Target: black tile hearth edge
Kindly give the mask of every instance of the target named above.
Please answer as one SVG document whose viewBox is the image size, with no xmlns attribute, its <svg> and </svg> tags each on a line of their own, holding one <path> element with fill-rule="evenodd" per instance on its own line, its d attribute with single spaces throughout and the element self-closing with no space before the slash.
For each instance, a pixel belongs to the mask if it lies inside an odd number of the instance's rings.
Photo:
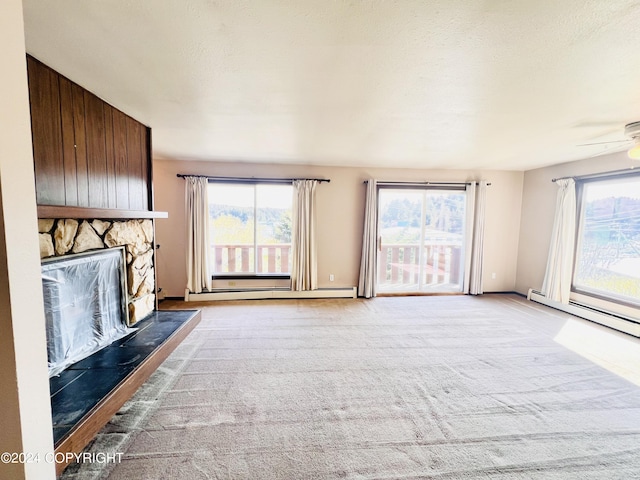
<svg viewBox="0 0 640 480">
<path fill-rule="evenodd" d="M 198 310 L 157 311 L 136 325 L 136 331 L 73 365 L 59 375 L 50 379 L 54 442 L 57 447 L 69 433 L 87 414 L 95 406 L 141 364 L 178 329 L 197 314 Z M 135 406 L 136 393 L 121 409 L 111 421 L 115 425 L 121 423 L 132 424 L 126 412 L 134 413 L 140 410 L 141 405 Z M 163 364 L 150 378 L 140 389 L 148 390 L 153 385 L 159 386 L 170 371 Z M 124 429 L 115 427 L 115 431 Z"/>
</svg>

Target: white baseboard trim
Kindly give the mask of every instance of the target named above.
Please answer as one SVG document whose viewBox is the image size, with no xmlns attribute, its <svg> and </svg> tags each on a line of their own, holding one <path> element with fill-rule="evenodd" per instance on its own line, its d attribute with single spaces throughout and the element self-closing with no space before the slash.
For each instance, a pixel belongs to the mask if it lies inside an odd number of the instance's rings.
<svg viewBox="0 0 640 480">
<path fill-rule="evenodd" d="M 640 337 L 640 324 L 636 321 L 632 319 L 627 319 L 609 312 L 599 310 L 573 302 L 569 302 L 569 304 L 565 304 L 547 299 L 541 292 L 529 288 L 527 299 L 550 307 L 600 324 L 631 335 L 636 337 Z"/>
<path fill-rule="evenodd" d="M 334 288 L 320 289 L 309 291 L 293 291 L 286 289 L 232 291 L 209 292 L 196 294 L 185 291 L 185 301 L 207 301 L 230 300 L 280 299 L 328 298 L 357 298 L 357 292 L 356 287 L 348 287 L 346 288 Z"/>
</svg>

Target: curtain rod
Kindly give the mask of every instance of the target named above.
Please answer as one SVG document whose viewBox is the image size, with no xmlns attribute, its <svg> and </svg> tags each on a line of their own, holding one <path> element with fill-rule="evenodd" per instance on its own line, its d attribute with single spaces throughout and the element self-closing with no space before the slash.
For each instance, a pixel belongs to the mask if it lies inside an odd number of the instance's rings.
<svg viewBox="0 0 640 480">
<path fill-rule="evenodd" d="M 199 175 L 177 174 L 177 177 L 181 178 L 192 177 L 206 178 L 211 181 L 228 182 L 244 182 L 267 183 L 289 183 L 296 180 L 315 180 L 321 183 L 324 182 L 330 183 L 330 179 L 304 178 L 270 178 L 248 177 L 225 177 L 217 176 Z"/>
<path fill-rule="evenodd" d="M 584 180 L 592 178 L 605 177 L 619 175 L 630 173 L 639 170 L 635 167 L 629 167 L 629 168 L 599 173 L 590 174 L 579 176 L 569 176 L 554 178 L 553 177 L 552 182 L 555 182 L 559 180 L 569 179 L 580 180 Z"/>
<path fill-rule="evenodd" d="M 480 184 L 476 181 L 472 182 L 431 182 L 425 181 L 427 182 L 379 182 L 376 184 L 384 186 L 396 185 L 401 186 L 409 186 L 413 185 L 420 186 L 430 186 L 428 185 L 442 186 L 453 185 L 451 186 L 463 185 Z M 363 183 L 367 184 L 370 181 L 365 179 Z M 492 183 L 487 183 L 488 187 Z"/>
</svg>

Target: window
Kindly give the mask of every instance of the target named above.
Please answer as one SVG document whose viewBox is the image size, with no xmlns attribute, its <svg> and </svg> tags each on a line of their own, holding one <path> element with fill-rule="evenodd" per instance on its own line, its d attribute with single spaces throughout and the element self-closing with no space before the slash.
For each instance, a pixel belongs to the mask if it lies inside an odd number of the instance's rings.
<svg viewBox="0 0 640 480">
<path fill-rule="evenodd" d="M 623 303 L 640 304 L 640 175 L 623 178 L 593 180 L 582 183 L 579 192 L 581 198 L 573 287 L 574 291 Z"/>
<path fill-rule="evenodd" d="M 406 293 L 411 292 L 459 292 L 463 291 L 464 266 L 465 226 L 467 197 L 464 188 L 395 188 L 381 187 L 379 191 L 378 218 L 378 288 L 380 292 Z"/>
<path fill-rule="evenodd" d="M 214 275 L 289 275 L 291 260 L 291 234 L 292 186 L 288 184 L 251 184 L 209 183 L 209 204 L 211 253 L 212 269 Z"/>
</svg>

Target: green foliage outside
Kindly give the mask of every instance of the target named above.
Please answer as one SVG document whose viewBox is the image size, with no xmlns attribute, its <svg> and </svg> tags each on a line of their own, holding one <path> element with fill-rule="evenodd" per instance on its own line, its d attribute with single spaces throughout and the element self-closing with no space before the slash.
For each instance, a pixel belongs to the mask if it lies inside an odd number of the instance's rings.
<svg viewBox="0 0 640 480">
<path fill-rule="evenodd" d="M 231 250 L 226 249 L 218 254 L 223 256 L 215 260 L 219 263 L 214 266 L 214 271 L 222 273 L 249 273 L 254 272 L 254 219 L 253 208 L 218 205 L 210 205 L 210 241 L 215 245 L 235 245 L 248 247 L 235 250 L 235 267 L 230 271 L 230 261 L 226 256 L 231 254 Z M 258 225 L 255 233 L 257 237 L 257 246 L 263 245 L 286 244 L 291 244 L 291 209 L 259 208 L 257 214 Z M 290 254 L 285 254 L 291 249 L 287 247 L 281 247 L 272 252 L 265 248 L 257 250 L 262 257 L 257 266 L 262 269 L 256 273 L 286 273 L 290 271 Z M 270 259 L 268 255 L 272 255 L 276 270 L 269 271 Z M 248 265 L 243 267 L 243 250 L 248 256 Z M 283 257 L 287 255 L 287 265 L 283 264 Z"/>
<path fill-rule="evenodd" d="M 254 245 L 254 217 L 252 208 L 247 208 L 218 205 L 211 205 L 210 210 L 210 238 L 213 244 L 220 245 L 234 244 L 241 245 Z M 258 244 L 291 243 L 291 209 L 260 208 L 257 217 L 258 223 L 256 232 Z"/>
<path fill-rule="evenodd" d="M 291 211 L 287 210 L 282 213 L 278 222 L 275 226 L 274 236 L 278 243 L 291 243 L 292 227 Z"/>
<path fill-rule="evenodd" d="M 420 241 L 420 237 L 422 213 L 422 195 L 418 198 L 412 194 L 412 198 L 396 198 L 381 206 L 380 219 L 381 233 L 386 244 L 398 244 L 415 243 Z M 465 194 L 459 194 L 433 195 L 426 195 L 424 217 L 425 226 L 428 232 L 439 232 L 456 236 L 463 234 L 465 214 Z"/>
<path fill-rule="evenodd" d="M 225 245 L 229 244 L 242 245 L 252 245 L 254 234 L 254 223 L 253 219 L 247 220 L 243 222 L 241 218 L 227 214 L 223 214 L 211 219 L 210 224 L 210 239 L 214 245 Z"/>
<path fill-rule="evenodd" d="M 640 279 L 614 273 L 609 271 L 598 269 L 593 269 L 590 276 L 581 280 L 580 286 L 587 287 L 627 297 L 631 300 L 636 302 L 640 301 Z"/>
</svg>

